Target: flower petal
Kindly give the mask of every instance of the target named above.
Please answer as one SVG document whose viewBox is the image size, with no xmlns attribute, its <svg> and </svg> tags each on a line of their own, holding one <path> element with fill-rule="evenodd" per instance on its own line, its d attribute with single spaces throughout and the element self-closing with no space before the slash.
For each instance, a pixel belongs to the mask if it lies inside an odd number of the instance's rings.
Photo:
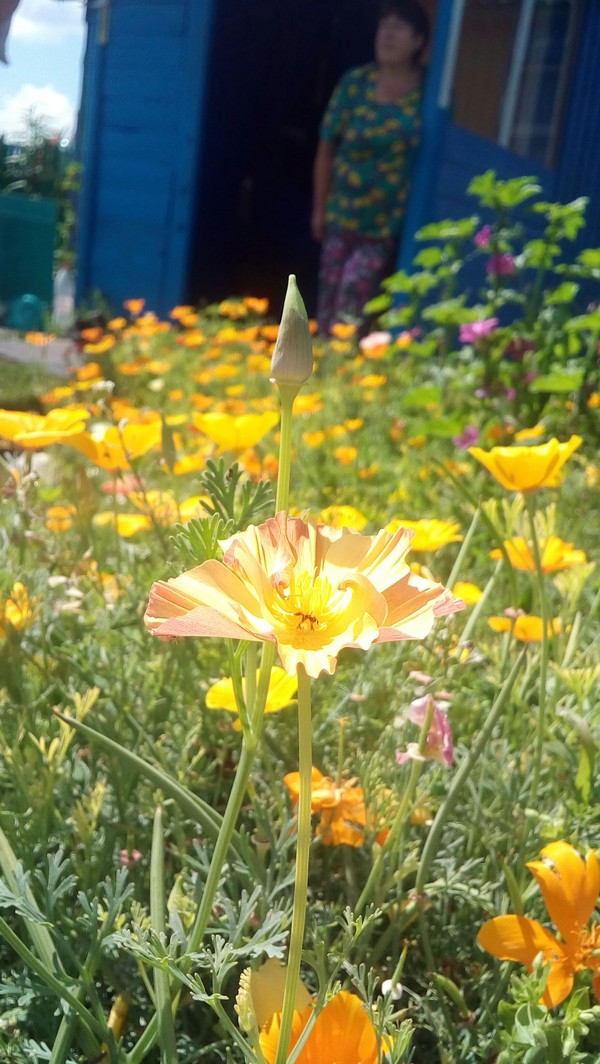
<svg viewBox="0 0 600 1064">
<path fill-rule="evenodd" d="M 477 935 L 477 941 L 480 947 L 502 960 L 513 960 L 524 964 L 530 969 L 537 954 L 541 952 L 546 962 L 555 962 L 565 958 L 565 950 L 552 933 L 537 921 L 529 918 L 511 914 L 492 918 L 484 924 Z"/>
<path fill-rule="evenodd" d="M 567 943 L 574 942 L 579 939 L 580 933 L 594 910 L 600 891 L 600 863 L 594 852 L 590 850 L 585 859 L 569 844 L 563 841 L 557 841 L 543 848 L 541 852 L 542 861 L 529 862 L 527 866 L 539 884 L 547 910 L 553 922 Z"/>
</svg>

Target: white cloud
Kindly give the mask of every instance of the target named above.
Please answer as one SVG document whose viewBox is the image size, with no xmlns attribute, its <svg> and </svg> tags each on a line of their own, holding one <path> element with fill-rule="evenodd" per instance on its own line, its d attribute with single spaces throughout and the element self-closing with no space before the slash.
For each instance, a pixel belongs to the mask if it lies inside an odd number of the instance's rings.
<svg viewBox="0 0 600 1064">
<path fill-rule="evenodd" d="M 73 105 L 67 96 L 55 90 L 52 85 L 38 86 L 31 84 L 24 84 L 11 95 L 0 93 L 0 132 L 8 141 L 17 142 L 22 139 L 26 128 L 26 115 L 33 111 L 50 133 L 72 133 L 75 125 L 75 113 Z"/>
<path fill-rule="evenodd" d="M 58 44 L 73 36 L 81 36 L 84 23 L 84 7 L 81 0 L 22 0 L 12 20 L 10 36 L 13 40 L 23 40 L 29 42 L 39 42 L 47 44 Z"/>
</svg>

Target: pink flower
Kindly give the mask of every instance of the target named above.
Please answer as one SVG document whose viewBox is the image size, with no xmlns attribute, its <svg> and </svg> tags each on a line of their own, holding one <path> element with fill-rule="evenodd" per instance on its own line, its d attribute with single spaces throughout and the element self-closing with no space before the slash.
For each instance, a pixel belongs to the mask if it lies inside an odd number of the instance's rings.
<svg viewBox="0 0 600 1064">
<path fill-rule="evenodd" d="M 462 343 L 474 343 L 494 332 L 498 326 L 499 322 L 495 316 L 489 319 L 485 319 L 463 324 L 460 326 L 459 337 Z"/>
<path fill-rule="evenodd" d="M 511 387 L 506 390 L 506 396 L 507 400 L 512 401 L 516 399 L 517 393 L 515 387 Z"/>
<path fill-rule="evenodd" d="M 476 445 L 479 438 L 479 430 L 477 426 L 465 426 L 463 433 L 452 438 L 453 444 L 463 450 L 467 450 L 472 446 Z"/>
<path fill-rule="evenodd" d="M 515 261 L 512 255 L 505 253 L 501 253 L 490 257 L 487 261 L 486 266 L 488 273 L 498 276 L 510 276 L 515 274 L 516 270 Z"/>
<path fill-rule="evenodd" d="M 484 225 L 475 235 L 474 242 L 477 247 L 483 248 L 487 248 L 490 244 L 492 233 L 492 227 L 489 225 Z"/>
<path fill-rule="evenodd" d="M 118 859 L 120 865 L 129 868 L 133 867 L 142 859 L 142 853 L 136 849 L 131 850 L 125 849 L 120 849 Z"/>
<path fill-rule="evenodd" d="M 442 707 L 448 703 L 438 702 L 431 694 L 417 699 L 410 703 L 408 717 L 413 723 L 421 727 L 424 723 L 432 702 L 433 712 L 429 731 L 423 753 L 419 753 L 419 744 L 414 742 L 408 743 L 405 751 L 398 751 L 396 755 L 398 763 L 402 764 L 410 759 L 417 760 L 433 760 L 451 766 L 453 758 L 453 743 L 451 727 L 447 716 Z"/>
<path fill-rule="evenodd" d="M 359 342 L 359 346 L 362 351 L 369 351 L 377 347 L 389 346 L 392 340 L 392 333 L 380 331 L 371 333 L 364 337 Z"/>
</svg>

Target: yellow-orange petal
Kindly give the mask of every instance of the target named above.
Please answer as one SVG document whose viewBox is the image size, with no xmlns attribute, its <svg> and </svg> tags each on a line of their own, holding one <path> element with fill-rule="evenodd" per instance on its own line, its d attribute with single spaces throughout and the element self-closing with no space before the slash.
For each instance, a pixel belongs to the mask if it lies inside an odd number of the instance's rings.
<svg viewBox="0 0 600 1064">
<path fill-rule="evenodd" d="M 550 964 L 551 968 L 546 987 L 542 1000 L 548 1007 L 553 1007 L 561 1003 L 569 994 L 573 984 L 574 970 L 564 945 L 557 940 L 554 935 L 535 920 L 515 915 L 507 915 L 494 918 L 483 925 L 477 936 L 477 941 L 481 948 L 502 960 L 508 960 L 522 963 L 531 971 L 536 957 L 541 953 L 544 964 Z"/>
<path fill-rule="evenodd" d="M 563 841 L 557 841 L 543 848 L 541 852 L 542 860 L 529 862 L 527 866 L 539 884 L 548 913 L 566 943 L 573 943 L 579 939 L 581 930 L 587 923 L 595 907 L 600 891 L 600 863 L 594 851 L 590 850 L 585 859 L 569 844 Z"/>
</svg>

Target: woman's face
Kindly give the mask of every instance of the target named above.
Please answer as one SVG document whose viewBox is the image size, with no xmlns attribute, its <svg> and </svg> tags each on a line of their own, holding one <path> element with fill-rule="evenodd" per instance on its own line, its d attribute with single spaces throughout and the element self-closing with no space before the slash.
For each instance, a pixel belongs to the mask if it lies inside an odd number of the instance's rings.
<svg viewBox="0 0 600 1064">
<path fill-rule="evenodd" d="M 375 56 L 378 63 L 393 64 L 405 63 L 413 58 L 423 43 L 423 39 L 415 30 L 412 25 L 393 13 L 389 13 L 378 22 L 375 40 Z"/>
</svg>

